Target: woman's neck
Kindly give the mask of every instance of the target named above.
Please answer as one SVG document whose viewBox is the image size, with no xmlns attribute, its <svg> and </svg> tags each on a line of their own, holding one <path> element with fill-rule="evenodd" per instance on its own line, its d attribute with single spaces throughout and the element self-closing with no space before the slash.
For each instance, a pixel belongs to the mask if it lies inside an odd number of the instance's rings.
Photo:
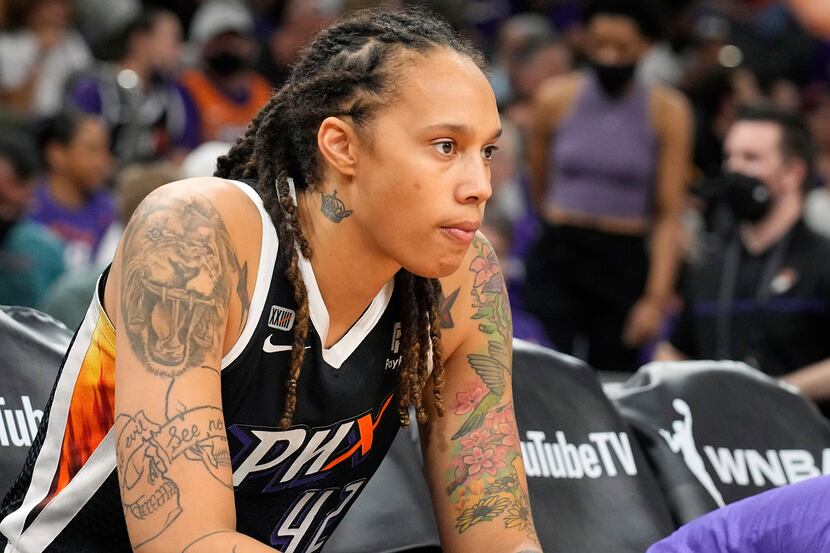
<svg viewBox="0 0 830 553">
<path fill-rule="evenodd" d="M 303 232 L 312 250 L 311 263 L 320 292 L 329 314 L 329 331 L 324 340 L 326 348 L 336 343 L 358 319 L 383 287 L 401 267 L 386 256 L 360 227 L 357 221 L 346 218 L 336 223 L 326 217 L 321 210 L 322 204 L 320 192 L 309 192 L 298 194 L 298 215 Z"/>
<path fill-rule="evenodd" d="M 56 203 L 68 209 L 77 210 L 83 208 L 89 198 L 75 185 L 67 178 L 58 174 L 52 173 L 48 181 L 49 193 Z"/>
</svg>

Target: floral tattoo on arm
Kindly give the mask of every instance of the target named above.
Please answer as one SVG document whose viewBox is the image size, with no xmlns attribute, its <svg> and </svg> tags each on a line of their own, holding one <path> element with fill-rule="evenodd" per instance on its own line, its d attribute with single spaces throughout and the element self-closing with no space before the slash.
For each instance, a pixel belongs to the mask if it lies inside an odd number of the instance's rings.
<svg viewBox="0 0 830 553">
<path fill-rule="evenodd" d="M 535 531 L 527 494 L 521 484 L 518 471 L 523 471 L 512 401 L 504 397 L 506 384 L 511 377 L 511 360 L 512 322 L 502 274 L 492 246 L 478 236 L 472 243 L 477 253 L 469 268 L 475 275 L 471 296 L 475 313 L 472 318 L 478 322 L 478 330 L 489 337 L 486 351 L 469 354 L 467 358 L 477 377 L 469 382 L 466 390 L 457 393 L 452 410 L 456 416 L 465 417 L 459 429 L 451 438 L 455 462 L 447 472 L 448 484 L 446 488 L 456 520 L 455 525 L 460 534 L 479 523 L 499 519 L 506 528 L 516 528 L 535 540 Z"/>
</svg>

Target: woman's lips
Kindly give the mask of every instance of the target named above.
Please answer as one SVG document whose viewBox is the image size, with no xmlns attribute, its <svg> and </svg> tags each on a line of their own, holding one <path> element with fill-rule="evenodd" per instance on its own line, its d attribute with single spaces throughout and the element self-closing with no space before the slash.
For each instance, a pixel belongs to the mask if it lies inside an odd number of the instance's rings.
<svg viewBox="0 0 830 553">
<path fill-rule="evenodd" d="M 465 228 L 455 227 L 442 227 L 443 230 L 453 238 L 457 240 L 468 244 L 472 242 L 476 234 L 476 229 L 469 226 L 469 230 Z"/>
</svg>

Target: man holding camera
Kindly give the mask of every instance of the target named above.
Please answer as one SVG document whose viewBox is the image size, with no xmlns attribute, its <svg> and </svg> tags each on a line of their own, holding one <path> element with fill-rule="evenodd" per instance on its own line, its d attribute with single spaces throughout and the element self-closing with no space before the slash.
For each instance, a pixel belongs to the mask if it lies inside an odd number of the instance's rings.
<svg viewBox="0 0 830 553">
<path fill-rule="evenodd" d="M 726 232 L 713 234 L 700 263 L 691 266 L 683 294 L 684 308 L 669 340 L 658 345 L 655 356 L 659 360 L 702 359 L 728 359 L 744 361 L 772 376 L 785 378 L 815 400 L 830 399 L 830 242 L 810 231 L 802 221 L 804 191 L 810 179 L 814 147 L 809 131 L 798 116 L 770 107 L 751 107 L 740 112 L 725 140 L 724 177 L 718 180 L 720 202 L 731 214 L 733 223 Z"/>
</svg>

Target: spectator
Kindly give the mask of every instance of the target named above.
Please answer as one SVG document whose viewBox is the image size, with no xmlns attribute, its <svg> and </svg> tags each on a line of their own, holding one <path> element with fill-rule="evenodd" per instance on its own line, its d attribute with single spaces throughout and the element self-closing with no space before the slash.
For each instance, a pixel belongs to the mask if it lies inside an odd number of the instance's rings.
<svg viewBox="0 0 830 553">
<path fill-rule="evenodd" d="M 827 383 L 816 388 L 805 378 L 813 369 L 796 372 L 805 367 L 820 368 L 830 366 L 830 343 L 826 338 L 830 333 L 830 256 L 830 241 L 811 232 L 802 221 L 804 188 L 810 177 L 813 158 L 813 144 L 809 131 L 800 117 L 773 107 L 744 108 L 727 135 L 725 145 L 725 166 L 728 171 L 757 180 L 767 190 L 770 201 L 767 210 L 754 208 L 749 196 L 738 195 L 737 180 L 733 178 L 730 206 L 736 221 L 731 232 L 723 239 L 714 239 L 700 265 L 690 268 L 687 286 L 683 294 L 684 307 L 670 340 L 659 344 L 657 359 L 723 359 L 742 360 L 770 375 L 784 376 L 803 389 L 805 394 L 816 399 L 830 398 Z M 751 192 L 751 198 L 761 198 L 756 192 Z"/>
<path fill-rule="evenodd" d="M 509 103 L 514 94 L 511 83 L 511 77 L 517 54 L 530 43 L 556 39 L 556 33 L 550 21 L 538 14 L 520 14 L 512 17 L 505 22 L 499 32 L 495 63 L 488 77 L 494 90 L 499 106 L 503 106 Z"/>
<path fill-rule="evenodd" d="M 273 19 L 279 19 L 279 24 L 274 26 L 265 36 L 263 54 L 257 65 L 260 72 L 267 77 L 273 86 L 278 88 L 284 84 L 291 66 L 301 51 L 311 40 L 316 33 L 334 21 L 340 8 L 339 4 L 324 0 L 285 0 L 279 4 L 279 13 L 272 16 Z M 378 2 L 366 2 L 363 8 Z"/>
<path fill-rule="evenodd" d="M 816 142 L 817 147 L 816 170 L 816 179 L 819 186 L 808 192 L 805 199 L 805 208 L 804 219 L 808 226 L 814 231 L 830 239 L 830 94 L 825 86 L 818 86 L 813 89 L 813 97 L 809 102 L 807 113 L 811 132 Z"/>
<path fill-rule="evenodd" d="M 137 164 L 126 167 L 117 175 L 115 189 L 115 199 L 118 210 L 118 221 L 112 225 L 100 248 L 110 252 L 106 257 L 111 259 L 127 223 L 140 202 L 151 192 L 164 184 L 182 178 L 179 169 L 169 162 L 158 162 L 149 164 Z M 101 271 L 97 265 L 76 271 L 64 274 L 48 289 L 38 307 L 62 322 L 68 327 L 74 329 L 80 324 L 85 314 Z"/>
<path fill-rule="evenodd" d="M 193 19 L 190 36 L 200 48 L 202 68 L 187 71 L 183 78 L 184 85 L 195 101 L 200 121 L 203 140 L 232 142 L 243 133 L 249 122 L 270 98 L 271 90 L 269 83 L 251 68 L 257 57 L 257 45 L 251 35 L 254 29 L 253 19 L 247 8 L 241 3 L 212 0 L 200 7 Z"/>
<path fill-rule="evenodd" d="M 553 343 L 563 351 L 584 357 L 599 370 L 635 370 L 639 362 L 639 348 L 656 337 L 673 287 L 678 260 L 677 247 L 691 152 L 691 110 L 682 95 L 661 85 L 644 86 L 634 79 L 637 64 L 661 29 L 657 7 L 649 1 L 597 0 L 586 9 L 586 54 L 593 68 L 546 82 L 537 96 L 528 151 L 533 202 L 547 225 L 527 258 L 526 308 L 543 322 Z"/>
<path fill-rule="evenodd" d="M 173 12 L 161 10 L 148 10 L 139 15 L 124 31 L 123 54 L 117 63 L 102 66 L 95 73 L 78 79 L 70 90 L 70 104 L 86 112 L 101 115 L 106 122 L 112 134 L 113 151 L 121 164 L 164 158 L 180 159 L 200 142 L 198 118 L 191 96 L 174 80 L 181 56 L 181 26 Z"/>
<path fill-rule="evenodd" d="M 46 177 L 36 189 L 31 214 L 31 219 L 47 226 L 65 241 L 65 261 L 68 270 L 77 270 L 95 263 L 100 243 L 116 216 L 115 210 L 110 193 L 105 187 L 112 161 L 109 149 L 109 134 L 102 120 L 97 116 L 75 113 L 64 113 L 56 116 L 48 121 L 40 133 L 40 148 L 47 167 Z"/>
<path fill-rule="evenodd" d="M 61 242 L 42 226 L 25 219 L 25 213 L 33 193 L 36 158 L 34 148 L 25 136 L 7 134 L 0 138 L 0 304 L 34 306 L 50 283 L 63 272 L 63 254 Z"/>
<path fill-rule="evenodd" d="M 723 162 L 723 141 L 727 132 L 734 122 L 737 112 L 742 106 L 758 102 L 762 97 L 761 91 L 753 74 L 746 69 L 728 69 L 719 67 L 700 74 L 686 91 L 694 107 L 695 119 L 694 165 L 699 172 L 708 177 L 713 177 L 720 174 Z"/>
<path fill-rule="evenodd" d="M 559 39 L 548 38 L 530 40 L 517 51 L 511 65 L 510 81 L 512 93 L 509 104 L 504 109 L 505 116 L 520 128 L 522 139 L 526 140 L 532 117 L 532 101 L 542 84 L 550 78 L 566 74 L 572 70 L 572 53 L 565 43 Z"/>
<path fill-rule="evenodd" d="M 16 31 L 0 33 L 0 99 L 9 106 L 19 111 L 40 116 L 54 115 L 61 108 L 66 83 L 74 73 L 87 69 L 92 64 L 92 56 L 86 44 L 78 33 L 71 27 L 72 3 L 68 0 L 33 0 L 29 2 L 17 2 L 18 10 L 11 19 L 17 20 L 18 26 Z"/>
</svg>

